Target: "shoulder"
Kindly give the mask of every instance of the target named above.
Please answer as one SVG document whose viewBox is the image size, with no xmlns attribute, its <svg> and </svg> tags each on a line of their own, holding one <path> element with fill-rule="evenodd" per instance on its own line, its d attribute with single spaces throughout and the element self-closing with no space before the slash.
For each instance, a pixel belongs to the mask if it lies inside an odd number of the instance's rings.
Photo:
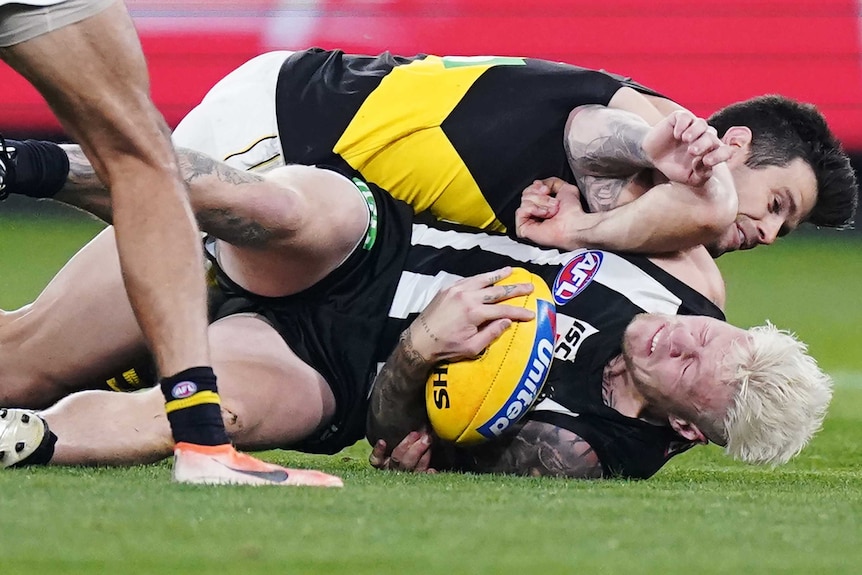
<svg viewBox="0 0 862 575">
<path fill-rule="evenodd" d="M 608 104 L 609 108 L 627 111 L 639 116 L 651 125 L 655 125 L 672 112 L 685 108 L 666 98 L 645 94 L 631 87 L 622 86 L 614 95 Z"/>
<path fill-rule="evenodd" d="M 658 266 L 703 295 L 723 310 L 725 306 L 726 298 L 725 284 L 720 271 L 714 260 L 702 245 L 691 249 L 676 253 L 650 257 L 649 259 Z"/>
</svg>

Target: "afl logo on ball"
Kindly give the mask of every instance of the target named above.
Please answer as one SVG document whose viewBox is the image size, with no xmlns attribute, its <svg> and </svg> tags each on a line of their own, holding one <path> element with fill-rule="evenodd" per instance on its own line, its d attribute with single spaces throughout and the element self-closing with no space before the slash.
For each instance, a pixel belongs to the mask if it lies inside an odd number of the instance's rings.
<svg viewBox="0 0 862 575">
<path fill-rule="evenodd" d="M 176 383 L 172 389 L 171 394 L 174 399 L 182 399 L 187 398 L 193 395 L 197 392 L 197 387 L 193 382 L 187 381 Z"/>
<path fill-rule="evenodd" d="M 571 300 L 584 290 L 599 270 L 603 256 L 602 252 L 594 251 L 586 251 L 577 255 L 566 264 L 556 277 L 553 288 L 553 296 L 556 303 L 561 306 Z"/>
</svg>

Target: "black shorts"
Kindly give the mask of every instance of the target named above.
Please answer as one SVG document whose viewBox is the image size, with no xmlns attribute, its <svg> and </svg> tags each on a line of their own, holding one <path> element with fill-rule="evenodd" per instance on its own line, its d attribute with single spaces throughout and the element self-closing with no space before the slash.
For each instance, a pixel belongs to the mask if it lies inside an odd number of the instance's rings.
<svg viewBox="0 0 862 575">
<path fill-rule="evenodd" d="M 333 454 L 365 437 L 368 397 L 377 367 L 376 349 L 410 245 L 413 210 L 373 184 L 368 184 L 376 204 L 378 214 L 376 239 L 368 250 L 360 246 L 339 268 L 309 289 L 287 297 L 269 298 L 250 293 L 234 283 L 213 261 L 214 284 L 211 288 L 210 311 L 212 320 L 240 313 L 255 313 L 265 317 L 298 356 L 322 375 L 328 383 L 336 399 L 336 411 L 329 427 L 297 444 L 281 447 L 312 453 Z"/>
</svg>

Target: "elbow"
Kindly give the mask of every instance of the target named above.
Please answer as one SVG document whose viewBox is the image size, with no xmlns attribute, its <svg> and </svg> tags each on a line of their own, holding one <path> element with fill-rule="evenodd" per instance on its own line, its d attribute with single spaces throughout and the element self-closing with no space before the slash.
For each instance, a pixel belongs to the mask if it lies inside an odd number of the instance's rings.
<svg viewBox="0 0 862 575">
<path fill-rule="evenodd" d="M 270 188 L 271 192 L 248 201 L 256 205 L 260 225 L 268 231 L 272 242 L 287 247 L 291 245 L 296 240 L 297 236 L 305 230 L 311 229 L 316 222 L 314 218 L 313 209 L 302 195 L 290 186 L 281 185 Z"/>
<path fill-rule="evenodd" d="M 384 439 L 384 434 L 379 421 L 376 417 L 372 409 L 369 409 L 366 420 L 366 431 L 365 435 L 366 439 L 371 446 L 375 446 L 379 440 Z"/>
<path fill-rule="evenodd" d="M 738 198 L 734 189 L 729 193 L 723 194 L 712 202 L 710 210 L 713 231 L 720 233 L 736 220 L 738 213 Z"/>
<path fill-rule="evenodd" d="M 738 214 L 738 197 L 733 186 L 715 185 L 710 186 L 690 214 L 690 224 L 698 231 L 703 243 L 707 242 L 721 236 L 727 228 L 735 222 Z"/>
<path fill-rule="evenodd" d="M 705 190 L 704 199 L 706 200 L 704 208 L 711 214 L 710 218 L 717 229 L 721 231 L 736 220 L 739 207 L 738 193 L 732 177 L 726 166 L 719 166 L 704 186 Z"/>
</svg>

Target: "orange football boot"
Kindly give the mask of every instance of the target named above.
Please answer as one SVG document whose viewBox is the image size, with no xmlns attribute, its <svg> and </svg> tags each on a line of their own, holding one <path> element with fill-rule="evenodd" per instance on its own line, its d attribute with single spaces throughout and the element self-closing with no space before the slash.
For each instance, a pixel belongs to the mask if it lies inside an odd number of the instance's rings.
<svg viewBox="0 0 862 575">
<path fill-rule="evenodd" d="M 231 445 L 207 446 L 181 442 L 175 445 L 172 477 L 175 482 L 195 484 L 228 484 L 341 487 L 343 483 L 340 478 L 317 471 L 311 470 L 290 469 L 262 461 L 244 453 L 239 452 Z"/>
</svg>

